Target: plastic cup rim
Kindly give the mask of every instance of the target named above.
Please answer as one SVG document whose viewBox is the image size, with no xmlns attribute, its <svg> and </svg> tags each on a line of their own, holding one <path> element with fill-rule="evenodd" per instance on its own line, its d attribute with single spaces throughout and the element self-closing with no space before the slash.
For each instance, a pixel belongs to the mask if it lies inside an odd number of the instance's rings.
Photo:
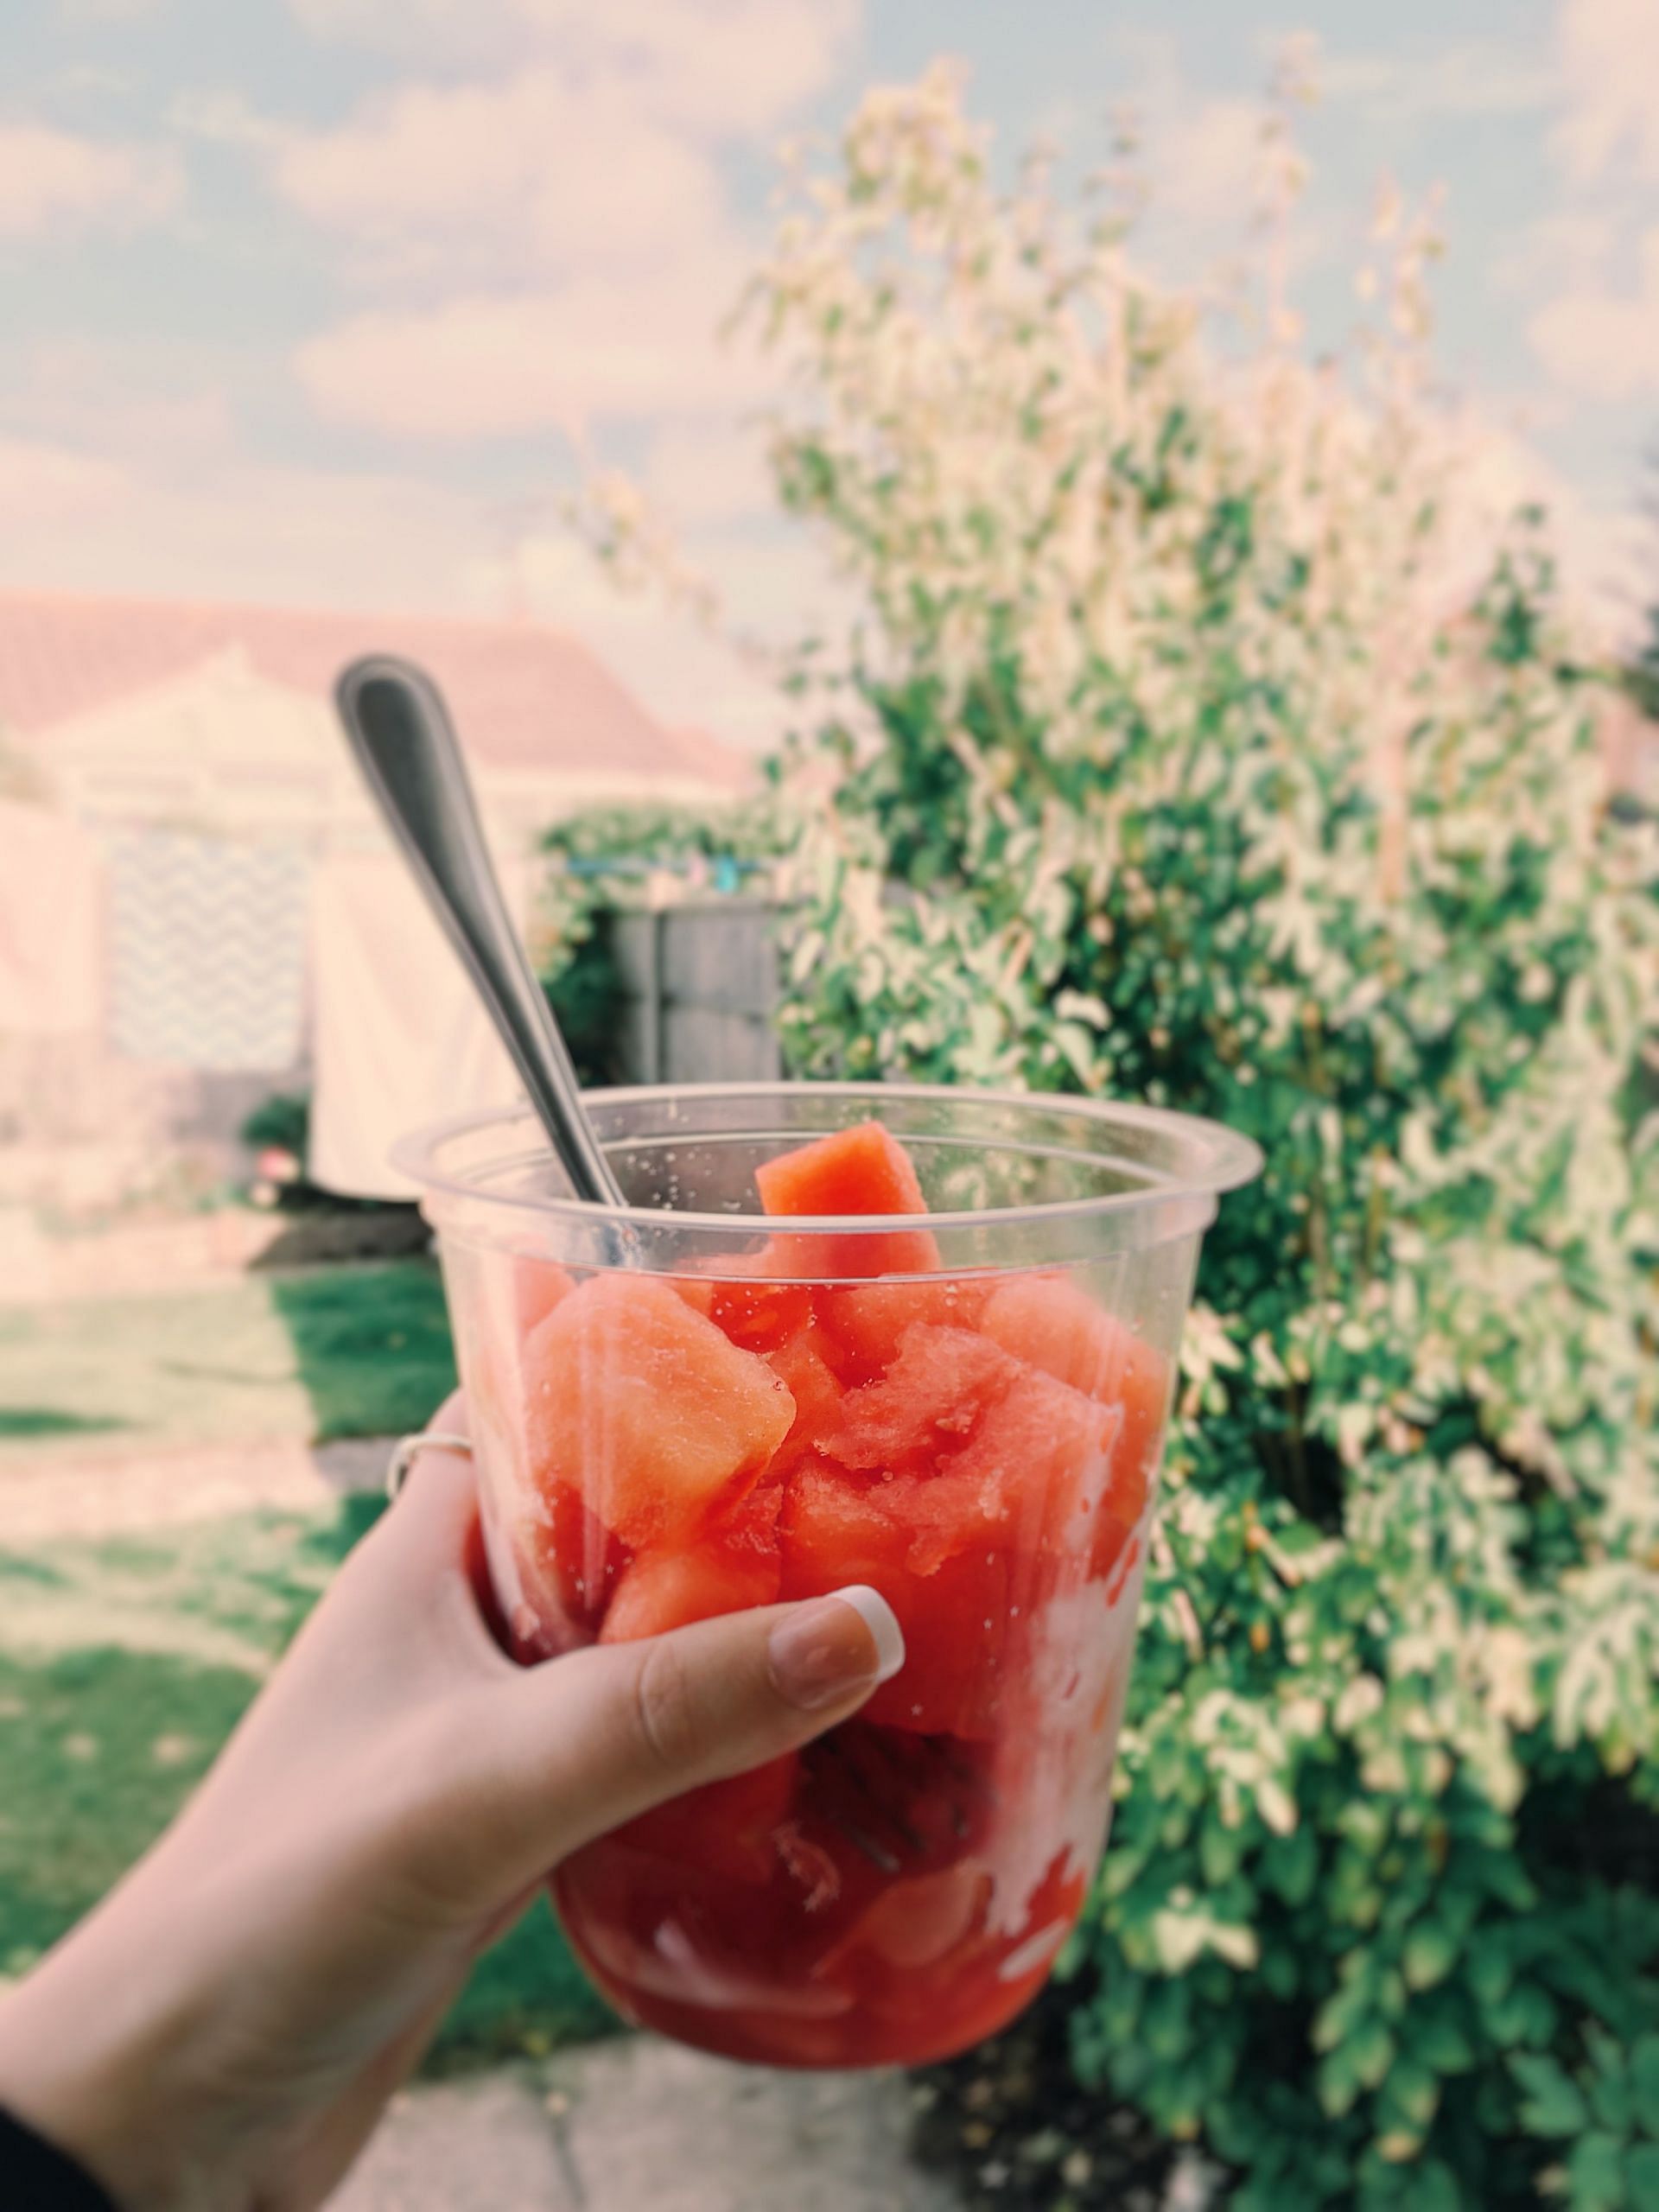
<svg viewBox="0 0 1659 2212">
<path fill-rule="evenodd" d="M 1145 1188 L 1007 1207 L 899 1215 L 790 1216 L 785 1223 L 764 1216 L 647 1207 L 607 1208 L 569 1196 L 537 1197 L 494 1191 L 434 1166 L 435 1155 L 453 1141 L 490 1127 L 536 1120 L 528 1103 L 475 1109 L 428 1124 L 397 1141 L 391 1163 L 420 1186 L 423 1198 L 442 1197 L 522 1217 L 560 1218 L 577 1223 L 610 1222 L 645 1232 L 673 1230 L 753 1237 L 763 1222 L 803 1238 L 874 1235 L 899 1231 L 957 1231 L 1027 1223 L 1054 1224 L 1120 1215 L 1182 1200 L 1213 1201 L 1258 1176 L 1266 1157 L 1255 1141 L 1211 1118 L 1136 1103 L 966 1086 L 779 1080 L 607 1087 L 583 1093 L 589 1109 L 629 1102 L 782 1098 L 807 1093 L 825 1098 L 892 1097 L 944 1103 L 969 1100 L 991 1107 L 1062 1110 L 1099 1123 L 1159 1130 L 1208 1145 L 1209 1173 L 1181 1175 L 1135 1165 L 1148 1179 Z M 831 1132 L 802 1131 L 803 1145 Z"/>
</svg>

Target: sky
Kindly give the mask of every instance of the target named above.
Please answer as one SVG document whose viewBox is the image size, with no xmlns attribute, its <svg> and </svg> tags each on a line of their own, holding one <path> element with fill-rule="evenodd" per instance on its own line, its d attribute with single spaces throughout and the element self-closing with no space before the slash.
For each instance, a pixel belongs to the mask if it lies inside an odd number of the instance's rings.
<svg viewBox="0 0 1659 2212">
<path fill-rule="evenodd" d="M 1283 14 L 1234 0 L 0 0 L 0 585 L 546 617 L 586 637 L 663 717 L 754 745 L 774 733 L 779 709 L 757 678 L 678 616 L 615 596 L 557 520 L 583 455 L 638 474 L 746 629 L 785 636 L 833 590 L 815 551 L 771 512 L 754 426 L 765 373 L 721 346 L 716 328 L 765 242 L 779 142 L 836 127 L 868 83 L 913 77 L 938 54 L 957 55 L 1003 159 L 1040 134 L 1080 168 L 1099 156 L 1115 107 L 1139 110 L 1155 195 L 1146 256 L 1177 278 L 1240 246 L 1262 87 L 1287 34 L 1313 34 L 1321 92 L 1300 132 L 1313 172 L 1294 250 L 1295 300 L 1316 349 L 1350 330 L 1370 209 L 1384 176 L 1414 200 L 1440 187 L 1449 255 L 1436 281 L 1440 360 L 1450 395 L 1501 439 L 1519 484 L 1550 497 L 1571 573 L 1615 621 L 1636 620 L 1643 453 L 1659 440 L 1659 0 L 1309 0 Z"/>
</svg>

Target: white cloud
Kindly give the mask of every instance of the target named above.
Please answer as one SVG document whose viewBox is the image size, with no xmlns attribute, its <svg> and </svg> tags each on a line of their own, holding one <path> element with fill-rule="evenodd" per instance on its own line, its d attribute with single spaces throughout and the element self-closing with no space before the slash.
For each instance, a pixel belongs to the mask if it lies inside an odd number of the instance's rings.
<svg viewBox="0 0 1659 2212">
<path fill-rule="evenodd" d="M 168 0 L 59 0 L 60 13 L 70 22 L 107 22 L 136 20 L 159 12 L 168 4 Z"/>
<path fill-rule="evenodd" d="M 1532 343 L 1550 374 L 1562 385 L 1590 398 L 1609 401 L 1659 397 L 1659 226 L 1648 231 L 1641 245 L 1636 283 L 1626 289 L 1595 283 L 1563 291 L 1536 312 L 1529 327 Z"/>
<path fill-rule="evenodd" d="M 466 295 L 429 310 L 372 312 L 355 317 L 307 342 L 296 357 L 297 373 L 314 404 L 327 418 L 406 436 L 471 439 L 559 429 L 577 436 L 591 421 L 644 419 L 660 412 L 728 413 L 766 389 L 769 379 L 752 349 L 723 346 L 715 327 L 737 284 L 740 264 L 717 248 L 638 283 L 602 276 L 551 293 Z"/>
<path fill-rule="evenodd" d="M 509 603 L 577 633 L 668 725 L 700 727 L 737 746 L 758 750 L 778 743 L 798 714 L 765 665 L 648 593 L 621 594 L 582 546 L 568 535 L 531 532 L 508 557 L 493 555 L 467 571 L 469 594 L 495 608 Z M 843 592 L 806 531 L 779 523 L 766 531 L 709 533 L 686 540 L 687 557 L 716 585 L 734 628 L 775 643 L 798 637 L 807 620 L 845 612 Z"/>
<path fill-rule="evenodd" d="M 13 539 L 18 525 L 84 519 L 87 515 L 118 505 L 131 480 L 124 469 L 105 458 L 58 444 L 9 438 L 0 439 L 0 511 L 8 526 L 1 535 Z"/>
<path fill-rule="evenodd" d="M 486 602 L 513 599 L 530 613 L 575 633 L 633 689 L 650 710 L 671 726 L 704 726 L 742 743 L 774 735 L 779 708 L 776 690 L 690 618 L 666 608 L 655 597 L 618 593 L 584 548 L 567 536 L 538 535 L 524 539 L 508 562 L 495 558 L 476 564 L 467 579 L 472 593 Z"/>
<path fill-rule="evenodd" d="M 1550 293 L 1600 286 L 1613 263 L 1618 242 L 1616 225 L 1603 213 L 1569 207 L 1536 221 L 1521 232 L 1513 244 L 1492 260 L 1491 278 L 1497 290 L 1526 298 L 1538 299 Z"/>
<path fill-rule="evenodd" d="M 100 454 L 141 457 L 152 467 L 164 460 L 216 465 L 234 451 L 232 388 L 248 380 L 251 355 L 158 334 L 143 338 L 47 338 L 7 350 L 0 358 L 0 415 L 15 433 Z"/>
<path fill-rule="evenodd" d="M 585 0 L 472 0 L 464 7 L 380 0 L 295 0 L 313 30 L 369 42 L 449 73 L 449 81 L 407 83 L 372 96 L 334 129 L 319 132 L 270 124 L 223 94 L 188 103 L 181 120 L 207 135 L 266 144 L 278 191 L 305 214 L 371 257 L 380 275 L 463 274 L 470 289 L 524 280 L 534 270 L 639 257 L 671 257 L 686 240 L 709 236 L 728 219 L 714 149 L 722 141 L 772 129 L 832 79 L 859 21 L 859 0 L 618 0 L 601 10 Z M 454 82 L 470 60 L 487 73 Z"/>
<path fill-rule="evenodd" d="M 1154 210 L 1203 229 L 1224 223 L 1235 229 L 1248 218 L 1255 200 L 1261 162 L 1263 116 L 1261 103 L 1247 99 L 1212 98 L 1190 106 L 1184 104 L 1151 122 L 1147 149 L 1153 171 Z"/>
<path fill-rule="evenodd" d="M 66 473 L 63 495 L 51 504 L 40 495 L 27 532 L 0 531 L 0 583 L 107 593 L 137 593 L 220 601 L 235 598 L 289 604 L 455 609 L 467 563 L 487 537 L 480 502 L 454 492 L 369 472 L 327 471 L 228 461 L 211 471 L 124 469 L 77 455 L 86 462 L 86 493 L 76 503 L 74 472 Z M 0 461 L 0 501 L 10 501 L 5 467 Z"/>
<path fill-rule="evenodd" d="M 275 150 L 274 178 L 283 196 L 315 222 L 401 268 L 466 271 L 473 286 L 538 269 L 664 256 L 719 227 L 724 218 L 720 181 L 707 151 L 643 110 L 626 88 L 614 84 L 581 89 L 553 68 L 535 68 L 496 86 L 408 86 L 371 104 L 335 132 L 290 138 Z"/>
<path fill-rule="evenodd" d="M 555 60 L 578 84 L 609 79 L 627 86 L 640 106 L 715 132 L 757 129 L 774 123 L 823 88 L 849 54 L 861 15 L 861 0 L 610 0 L 601 7 L 591 0 L 289 0 L 300 20 L 320 38 L 361 45 L 427 67 L 496 70 Z"/>
<path fill-rule="evenodd" d="M 29 238 L 54 231 L 101 227 L 127 232 L 167 215 L 183 196 L 183 169 L 175 154 L 168 149 L 105 143 L 45 126 L 23 124 L 0 127 L 0 238 Z"/>
<path fill-rule="evenodd" d="M 1549 105 L 1559 91 L 1559 76 L 1547 55 L 1529 52 L 1522 46 L 1494 40 L 1448 40 L 1416 54 L 1350 54 L 1327 56 L 1318 63 L 1315 73 L 1322 97 L 1333 103 L 1353 102 L 1378 114 L 1412 121 L 1433 116 L 1478 117 L 1526 113 Z"/>
<path fill-rule="evenodd" d="M 1636 586 L 1641 582 L 1643 526 L 1628 503 L 1609 507 L 1588 497 L 1580 485 L 1548 461 L 1523 431 L 1502 419 L 1492 408 L 1465 409 L 1449 428 L 1457 455 L 1460 495 L 1457 512 L 1466 531 L 1467 583 L 1475 584 L 1503 524 L 1522 505 L 1537 504 L 1548 511 L 1550 539 L 1558 557 L 1567 603 L 1611 639 L 1627 628 Z"/>
<path fill-rule="evenodd" d="M 291 144 L 296 134 L 289 126 L 257 109 L 241 91 L 229 87 L 186 89 L 175 95 L 168 106 L 166 118 L 170 130 L 208 143 L 276 152 Z"/>
<path fill-rule="evenodd" d="M 763 439 L 758 430 L 709 419 L 690 421 L 677 419 L 664 423 L 652 445 L 642 479 L 648 496 L 681 527 L 698 526 L 775 514 L 777 506 Z"/>
<path fill-rule="evenodd" d="M 1559 22 L 1560 60 L 1566 106 L 1552 142 L 1570 180 L 1580 184 L 1593 183 L 1624 163 L 1631 175 L 1647 181 L 1659 181 L 1659 10 L 1651 0 L 1563 0 Z"/>
</svg>

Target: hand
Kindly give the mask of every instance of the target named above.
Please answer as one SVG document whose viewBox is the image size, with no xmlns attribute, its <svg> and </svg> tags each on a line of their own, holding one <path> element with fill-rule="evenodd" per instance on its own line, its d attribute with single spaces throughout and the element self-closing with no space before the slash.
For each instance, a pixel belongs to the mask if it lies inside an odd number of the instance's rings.
<svg viewBox="0 0 1659 2212">
<path fill-rule="evenodd" d="M 474 1473 L 463 1457 L 430 1450 L 417 1458 L 401 1499 L 353 1554 L 191 1804 L 147 1858 L 0 2007 L 0 2101 L 83 2162 L 129 2212 L 299 2212 L 330 2194 L 429 2040 L 475 1956 L 531 1904 L 554 1864 L 582 1844 L 654 1804 L 791 1750 L 854 1712 L 903 1656 L 897 1622 L 873 1592 L 733 1615 L 637 1643 L 592 1648 L 525 1669 L 504 1656 L 486 1626 Z M 464 1407 L 454 1399 L 434 1426 L 465 1429 Z"/>
</svg>

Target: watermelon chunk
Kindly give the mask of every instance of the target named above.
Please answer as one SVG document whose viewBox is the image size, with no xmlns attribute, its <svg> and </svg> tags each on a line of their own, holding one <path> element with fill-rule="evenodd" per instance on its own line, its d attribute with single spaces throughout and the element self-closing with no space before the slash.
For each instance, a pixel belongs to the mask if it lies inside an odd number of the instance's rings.
<svg viewBox="0 0 1659 2212">
<path fill-rule="evenodd" d="M 794 1419 L 794 1403 L 786 1386 L 760 1357 L 740 1348 L 662 1281 L 635 1274 L 594 1275 L 568 1296 L 536 1330 L 524 1347 L 525 1435 L 529 1471 L 545 1497 L 562 1486 L 578 1491 L 607 1528 L 632 1548 L 662 1548 L 684 1541 L 723 1492 L 749 1487 L 782 1442 Z"/>
<path fill-rule="evenodd" d="M 829 1341 L 829 1356 L 844 1382 L 862 1383 L 875 1380 L 892 1362 L 906 1329 L 918 1320 L 945 1327 L 973 1327 L 977 1322 L 988 1294 L 986 1287 L 975 1279 L 915 1280 L 899 1279 L 819 1288 L 814 1298 L 815 1309 Z"/>
<path fill-rule="evenodd" d="M 775 1249 L 776 1240 L 771 1240 L 760 1252 L 721 1260 L 721 1275 L 709 1282 L 707 1313 L 733 1342 L 753 1351 L 771 1352 L 800 1330 L 812 1316 L 812 1293 L 809 1284 L 772 1278 L 789 1272 Z"/>
<path fill-rule="evenodd" d="M 1160 1355 L 1065 1277 L 1032 1273 L 1012 1279 L 995 1290 L 986 1304 L 980 1325 L 987 1335 L 1013 1355 L 1103 1404 L 1122 1408 L 1122 1426 L 1112 1452 L 1103 1518 L 1126 1532 L 1140 1521 L 1156 1471 L 1167 1401 L 1168 1369 Z"/>
<path fill-rule="evenodd" d="M 771 1216 L 893 1216 L 925 1213 L 927 1207 L 913 1166 L 903 1147 L 874 1120 L 834 1133 L 761 1165 L 755 1176 L 764 1210 Z M 915 1230 L 798 1238 L 781 1234 L 773 1239 L 781 1272 L 830 1279 L 857 1279 L 893 1274 L 928 1273 L 940 1267 L 938 1249 L 930 1232 Z"/>
<path fill-rule="evenodd" d="M 781 1524 L 785 1599 L 822 1594 L 857 1581 L 876 1588 L 892 1605 L 906 1638 L 906 1665 L 862 1708 L 862 1718 L 918 1732 L 982 1738 L 994 1732 L 1008 1623 L 1009 1562 L 1007 1549 L 975 1547 L 959 1551 L 924 1574 L 914 1567 L 910 1554 L 922 1527 L 917 1510 L 918 1494 L 932 1487 L 927 1478 L 896 1478 L 891 1482 L 861 1487 L 848 1475 L 807 1466 L 798 1471 L 787 1485 Z"/>
<path fill-rule="evenodd" d="M 824 1438 L 840 1420 L 843 1391 L 823 1353 L 823 1333 L 811 1319 L 766 1357 L 789 1389 L 796 1407 L 794 1423 L 772 1465 L 772 1473 L 781 1473 L 810 1451 L 822 1447 Z"/>
<path fill-rule="evenodd" d="M 630 1641 L 725 1613 L 772 1603 L 778 1598 L 780 1578 L 779 1520 L 782 1500 L 782 1483 L 767 1478 L 710 1520 L 693 1543 L 671 1551 L 645 1551 L 626 1566 L 617 1581 L 599 1640 L 604 1643 Z"/>
<path fill-rule="evenodd" d="M 514 1316 L 518 1338 L 525 1338 L 561 1304 L 575 1287 L 574 1279 L 566 1269 L 556 1262 L 518 1255 L 512 1262 Z"/>
<path fill-rule="evenodd" d="M 906 1328 L 897 1356 L 882 1379 L 849 1394 L 842 1404 L 840 1420 L 823 1439 L 823 1452 L 848 1467 L 865 1471 L 929 1471 L 939 1452 L 957 1449 L 965 1441 L 988 1406 L 1006 1393 L 1021 1372 L 1020 1364 L 994 1342 L 971 1330 L 916 1322 Z"/>
<path fill-rule="evenodd" d="M 798 1755 L 791 1752 L 748 1772 L 702 1786 L 639 1815 L 613 1833 L 613 1840 L 671 1862 L 681 1882 L 687 1866 L 747 1884 L 766 1884 L 779 1872 L 777 1832 L 789 1821 L 799 1767 Z"/>
<path fill-rule="evenodd" d="M 539 1640 L 548 1649 L 560 1650 L 594 1638 L 632 1554 L 587 1507 L 578 1490 L 561 1484 L 533 1502 L 541 1510 L 519 1516 L 511 1539 L 521 1570 L 526 1599 L 538 1618 Z M 524 1636 L 525 1624 L 514 1624 L 522 1640 L 537 1641 Z"/>
<path fill-rule="evenodd" d="M 601 1643 L 625 1642 L 664 1632 L 694 1622 L 773 1602 L 778 1595 L 781 1569 L 775 1545 L 769 1557 L 759 1551 L 747 1554 L 702 1544 L 692 1551 L 642 1553 L 622 1573 L 600 1634 Z"/>
<path fill-rule="evenodd" d="M 1026 1368 L 988 1411 L 974 1436 L 923 1494 L 929 1535 L 912 1553 L 915 1564 L 957 1550 L 994 1528 L 1015 1556 L 1022 1579 L 1041 1572 L 1040 1562 L 1058 1560 L 1077 1548 L 1070 1526 L 1076 1514 L 1103 1511 L 1123 1425 L 1122 1408 L 1100 1403 L 1040 1370 Z"/>
</svg>

